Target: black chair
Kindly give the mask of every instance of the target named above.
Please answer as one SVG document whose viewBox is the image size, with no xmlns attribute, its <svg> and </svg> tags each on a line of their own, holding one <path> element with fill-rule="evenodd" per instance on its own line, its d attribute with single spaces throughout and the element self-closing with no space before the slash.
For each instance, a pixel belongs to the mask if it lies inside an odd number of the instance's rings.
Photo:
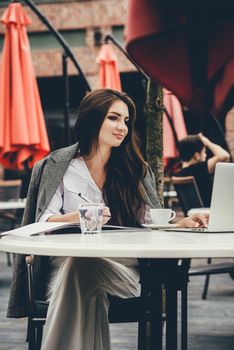
<svg viewBox="0 0 234 350">
<path fill-rule="evenodd" d="M 127 299 L 122 299 L 117 297 L 109 296 L 109 323 L 119 323 L 138 322 L 138 350 L 145 350 L 149 343 L 152 350 L 158 346 L 162 340 L 162 334 L 155 334 L 152 330 L 156 322 L 161 322 L 162 328 L 165 321 L 167 325 L 172 322 L 170 315 L 171 310 L 177 306 L 177 296 L 175 299 L 175 295 L 179 291 L 181 292 L 181 313 L 182 317 L 181 324 L 181 338 L 182 350 L 187 350 L 187 300 L 188 264 L 188 260 L 185 260 L 183 265 L 177 266 L 168 264 L 168 272 L 159 268 L 158 279 L 158 285 L 152 281 L 152 274 L 147 273 L 149 268 L 155 268 L 150 265 L 150 259 L 140 259 L 141 285 L 141 296 Z M 43 330 L 46 319 L 47 311 L 49 303 L 43 300 L 37 300 L 35 297 L 34 274 L 33 270 L 34 256 L 27 256 L 26 259 L 28 282 L 28 287 L 29 309 L 27 338 L 29 350 L 40 350 Z M 162 301 L 162 286 L 168 284 L 166 291 L 166 313 L 163 312 Z M 167 326 L 167 343 L 170 342 L 170 329 L 174 332 L 176 331 L 171 327 Z M 167 278 L 174 267 L 173 280 Z M 160 311 L 160 317 L 154 315 L 157 307 Z M 156 292 L 157 298 L 153 297 L 153 288 Z M 148 337 L 148 323 L 150 326 L 150 337 Z M 176 293 L 172 294 L 172 290 Z"/>
<path fill-rule="evenodd" d="M 147 323 L 151 321 L 150 305 L 151 301 L 148 291 L 143 289 L 140 297 L 125 299 L 109 296 L 109 300 L 110 304 L 109 309 L 109 323 L 133 322 L 137 322 L 141 319 L 142 320 L 138 328 L 138 349 L 145 350 L 147 338 Z M 29 350 L 40 350 L 43 330 L 46 319 L 47 311 L 49 305 L 48 301 L 38 300 L 35 298 L 34 277 L 33 269 L 34 257 L 32 256 L 27 256 L 26 259 L 28 283 L 29 310 L 27 339 L 29 346 Z"/>
<path fill-rule="evenodd" d="M 203 208 L 204 206 L 203 202 L 198 189 L 195 178 L 193 176 L 181 177 L 177 177 L 173 176 L 172 178 L 171 176 L 171 182 L 174 187 L 180 202 L 184 215 L 186 216 L 189 210 L 193 208 Z"/>
<path fill-rule="evenodd" d="M 163 192 L 164 204 L 164 208 L 171 208 L 175 205 L 174 204 L 178 202 L 177 194 L 171 182 L 171 178 L 167 176 L 165 177 L 164 178 L 164 186 Z"/>
<path fill-rule="evenodd" d="M 22 183 L 21 180 L 0 180 L 0 201 L 6 202 L 12 200 L 16 201 L 19 199 L 20 195 L 21 187 Z M 14 229 L 16 224 L 19 222 L 17 214 L 17 210 L 0 210 L 0 219 L 2 222 L 1 227 L 1 231 L 9 230 Z M 12 266 L 11 265 L 10 253 L 6 253 L 7 255 L 7 262 L 8 266 Z"/>
<path fill-rule="evenodd" d="M 193 208 L 203 208 L 204 206 L 195 180 L 193 176 L 183 177 L 177 177 L 173 176 L 171 179 L 171 183 L 172 183 L 176 191 L 183 211 L 185 216 L 186 216 L 189 210 Z M 197 276 L 202 275 L 206 276 L 203 290 L 202 295 L 202 299 L 207 299 L 208 289 L 209 284 L 210 276 L 214 274 L 218 274 L 229 273 L 231 276 L 234 272 L 234 263 L 229 262 L 225 263 L 221 263 L 213 264 L 211 258 L 208 258 L 207 262 L 208 263 L 204 265 L 192 266 L 189 272 L 189 276 Z"/>
</svg>

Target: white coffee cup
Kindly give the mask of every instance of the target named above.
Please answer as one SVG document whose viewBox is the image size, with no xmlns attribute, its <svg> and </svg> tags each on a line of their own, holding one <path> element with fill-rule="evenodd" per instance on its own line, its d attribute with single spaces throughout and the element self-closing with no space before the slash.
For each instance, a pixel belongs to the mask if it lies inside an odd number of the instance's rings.
<svg viewBox="0 0 234 350">
<path fill-rule="evenodd" d="M 169 208 L 165 209 L 150 209 L 150 214 L 153 224 L 161 225 L 165 225 L 169 223 L 169 222 L 175 218 L 176 214 L 176 212 L 171 209 L 167 209 Z"/>
</svg>

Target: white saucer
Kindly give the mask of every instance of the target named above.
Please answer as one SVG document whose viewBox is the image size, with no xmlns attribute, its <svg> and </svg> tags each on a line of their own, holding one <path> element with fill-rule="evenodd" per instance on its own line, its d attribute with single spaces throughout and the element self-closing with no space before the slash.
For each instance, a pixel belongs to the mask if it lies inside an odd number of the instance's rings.
<svg viewBox="0 0 234 350">
<path fill-rule="evenodd" d="M 155 224 L 151 223 L 153 224 L 142 224 L 142 226 L 146 228 L 157 229 L 167 229 L 175 227 L 178 227 L 178 224 Z"/>
</svg>

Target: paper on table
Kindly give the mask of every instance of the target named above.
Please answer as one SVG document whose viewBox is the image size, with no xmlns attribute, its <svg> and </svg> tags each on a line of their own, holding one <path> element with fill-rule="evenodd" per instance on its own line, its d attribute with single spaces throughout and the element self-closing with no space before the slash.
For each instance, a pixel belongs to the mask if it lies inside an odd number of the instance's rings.
<svg viewBox="0 0 234 350">
<path fill-rule="evenodd" d="M 8 231 L 3 232 L 0 234 L 0 238 L 9 235 L 26 236 L 30 236 L 38 234 L 49 231 L 55 230 L 59 228 L 72 227 L 76 227 L 75 226 L 79 227 L 79 225 L 75 223 L 63 222 L 38 222 L 32 224 L 26 225 L 19 228 Z"/>
</svg>

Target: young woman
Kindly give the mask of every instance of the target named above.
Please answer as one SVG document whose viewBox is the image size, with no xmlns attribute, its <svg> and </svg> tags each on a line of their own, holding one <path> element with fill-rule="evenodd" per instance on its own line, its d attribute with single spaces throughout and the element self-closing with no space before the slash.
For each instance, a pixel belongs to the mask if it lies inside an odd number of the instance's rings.
<svg viewBox="0 0 234 350">
<path fill-rule="evenodd" d="M 134 103 L 126 94 L 107 89 L 100 89 L 87 94 L 81 103 L 75 128 L 77 143 L 71 147 L 56 151 L 35 166 L 31 181 L 23 224 L 35 221 L 62 221 L 79 222 L 79 217 L 77 209 L 82 200 L 77 193 L 81 193 L 93 201 L 105 203 L 104 223 L 108 222 L 116 225 L 135 226 L 150 222 L 149 208 L 160 206 L 155 189 L 155 181 L 150 167 L 144 160 L 138 147 L 134 126 L 136 115 Z M 108 319 L 108 293 L 117 296 L 125 298 L 140 295 L 138 264 L 137 259 L 73 258 L 66 258 L 63 262 L 56 258 L 51 260 L 54 271 L 60 266 L 55 279 L 51 278 L 49 289 L 50 303 L 42 343 L 42 350 L 107 350 L 111 349 Z M 200 214 L 180 221 L 181 226 L 193 226 L 206 225 L 206 218 Z M 18 313 L 14 309 L 17 297 L 13 297 L 13 292 L 16 288 L 13 282 L 13 288 L 8 315 Z"/>
</svg>

